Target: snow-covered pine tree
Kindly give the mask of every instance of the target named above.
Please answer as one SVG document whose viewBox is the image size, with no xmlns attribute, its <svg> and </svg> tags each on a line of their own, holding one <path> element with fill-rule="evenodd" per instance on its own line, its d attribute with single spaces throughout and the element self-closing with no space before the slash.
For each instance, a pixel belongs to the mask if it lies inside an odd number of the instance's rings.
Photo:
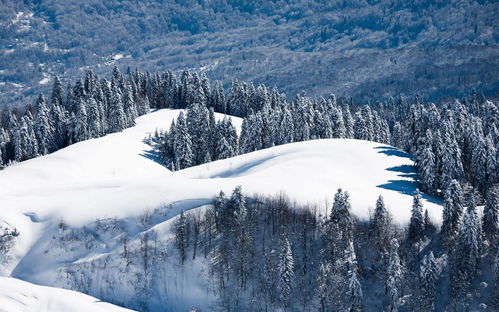
<svg viewBox="0 0 499 312">
<path fill-rule="evenodd" d="M 442 177 L 441 179 L 443 187 L 446 188 L 452 179 L 455 179 L 459 181 L 463 178 L 464 174 L 461 159 L 461 150 L 456 141 L 455 137 L 453 133 L 453 127 L 450 121 L 444 120 L 441 131 L 443 143 L 442 158 Z"/>
<path fill-rule="evenodd" d="M 186 259 L 187 253 L 187 249 L 189 241 L 189 226 L 187 218 L 184 213 L 184 211 L 181 211 L 180 215 L 175 224 L 174 230 L 175 236 L 175 244 L 179 251 L 180 259 L 182 265 Z"/>
<path fill-rule="evenodd" d="M 356 271 L 352 270 L 350 273 L 350 277 L 348 282 L 347 299 L 349 303 L 348 312 L 357 312 L 362 311 L 362 307 L 363 295 L 361 285 L 358 279 Z"/>
<path fill-rule="evenodd" d="M 499 175 L 498 170 L 499 172 L 498 159 L 499 157 L 498 152 L 494 144 L 494 141 L 490 132 L 485 139 L 485 144 L 487 152 L 486 175 L 485 180 L 485 184 L 484 182 L 486 188 L 491 187 L 495 183 L 499 183 Z M 499 136 L 497 142 L 499 143 Z"/>
<path fill-rule="evenodd" d="M 77 104 L 75 116 L 74 133 L 73 142 L 79 142 L 88 139 L 88 119 L 87 115 L 86 106 L 83 98 L 79 98 Z"/>
<path fill-rule="evenodd" d="M 432 251 L 423 258 L 420 270 L 420 279 L 421 291 L 420 304 L 419 309 L 423 312 L 431 312 L 435 310 L 435 306 L 434 304 L 436 297 L 436 288 L 439 276 L 439 270 L 438 265 L 435 259 Z"/>
<path fill-rule="evenodd" d="M 451 280 L 451 293 L 457 301 L 461 300 L 463 295 L 467 292 L 473 280 L 477 273 L 481 257 L 481 227 L 476 212 L 474 192 L 469 192 L 467 202 L 467 208 L 459 227 L 459 232 L 456 244 L 456 249 L 452 257 L 450 276 Z"/>
<path fill-rule="evenodd" d="M 101 115 L 101 111 L 99 108 L 98 104 L 94 98 L 93 97 L 89 97 L 87 101 L 88 113 L 88 118 L 87 116 L 88 124 L 88 137 L 91 138 L 97 138 L 101 136 L 103 134 L 101 121 L 102 123 Z"/>
<path fill-rule="evenodd" d="M 382 196 L 380 195 L 377 200 L 373 218 L 371 220 L 371 224 L 370 226 L 373 234 L 373 238 L 375 241 L 377 252 L 376 258 L 379 262 L 388 250 L 390 242 L 391 232 L 390 223 L 391 225 L 391 217 L 388 211 L 385 206 L 384 201 Z"/>
<path fill-rule="evenodd" d="M 490 187 L 487 193 L 486 201 L 485 206 L 483 212 L 483 232 L 485 237 L 492 246 L 497 245 L 497 241 L 499 237 L 499 186 L 495 185 Z"/>
<path fill-rule="evenodd" d="M 433 153 L 432 144 L 432 132 L 428 129 L 424 136 L 420 137 L 418 141 L 418 145 L 416 149 L 416 165 L 418 169 L 420 181 L 421 186 L 422 190 L 428 193 L 433 193 L 434 190 L 436 190 L 435 185 L 435 177 L 436 173 L 435 158 Z"/>
<path fill-rule="evenodd" d="M 408 232 L 408 239 L 412 242 L 416 242 L 422 239 L 424 235 L 424 227 L 423 208 L 421 196 L 419 190 L 416 190 L 416 193 L 413 199 L 413 203 L 411 213 L 411 217 Z"/>
<path fill-rule="evenodd" d="M 64 105 L 64 89 L 62 85 L 62 83 L 59 77 L 57 75 L 54 79 L 51 96 L 51 104 L 54 105 Z"/>
<path fill-rule="evenodd" d="M 354 138 L 354 121 L 353 119 L 349 108 L 347 104 L 342 110 L 344 123 L 345 127 L 345 137 L 348 138 Z"/>
<path fill-rule="evenodd" d="M 138 113 L 136 104 L 133 95 L 132 91 L 131 86 L 129 83 L 125 83 L 125 88 L 123 92 L 123 109 L 125 114 L 126 122 L 126 127 L 130 127 L 135 125 L 135 120 L 138 116 Z"/>
<path fill-rule="evenodd" d="M 34 127 L 35 129 L 35 134 L 37 139 L 39 151 L 41 155 L 45 155 L 54 149 L 53 144 L 54 144 L 52 120 L 51 122 L 50 117 L 50 112 L 45 98 L 41 94 L 37 101 L 37 113 Z"/>
<path fill-rule="evenodd" d="M 288 307 L 292 292 L 293 288 L 294 272 L 294 261 L 291 246 L 287 237 L 283 233 L 283 236 L 280 241 L 279 255 L 278 258 L 277 267 L 279 278 L 277 286 L 280 300 L 286 310 L 287 306 Z"/>
<path fill-rule="evenodd" d="M 109 105 L 108 120 L 108 127 L 107 129 L 108 133 L 119 132 L 125 129 L 127 124 L 126 122 L 126 118 L 123 106 L 122 95 L 120 90 L 116 87 L 112 88 L 111 96 Z"/>
<path fill-rule="evenodd" d="M 58 104 L 53 104 L 50 110 L 50 119 L 52 123 L 54 132 L 53 135 L 54 140 L 52 148 L 49 152 L 52 152 L 65 146 L 69 143 L 68 133 L 67 129 L 68 119 L 68 115 L 64 107 Z"/>
<path fill-rule="evenodd" d="M 193 160 L 192 143 L 188 132 L 187 123 L 184 117 L 183 112 L 180 112 L 177 121 L 173 143 L 174 157 L 174 161 L 176 169 L 179 170 L 189 167 L 193 164 Z"/>
<path fill-rule="evenodd" d="M 320 304 L 321 308 L 320 312 L 324 312 L 328 310 L 331 299 L 330 288 L 330 282 L 329 284 L 330 278 L 331 268 L 329 263 L 320 262 L 319 270 L 317 280 L 317 294 Z"/>
<path fill-rule="evenodd" d="M 216 148 L 216 152 L 215 156 L 214 156 L 216 160 L 229 158 L 233 156 L 233 152 L 232 149 L 225 138 L 223 136 L 219 136 L 218 141 Z"/>
<path fill-rule="evenodd" d="M 390 243 L 388 265 L 386 274 L 387 278 L 385 282 L 385 292 L 388 296 L 388 300 L 387 311 L 392 312 L 397 312 L 400 307 L 400 299 L 402 296 L 402 284 L 403 274 L 398 251 L 399 245 L 397 239 L 393 238 Z"/>
<path fill-rule="evenodd" d="M 442 221 L 441 234 L 445 244 L 447 248 L 451 248 L 453 245 L 452 241 L 456 236 L 458 232 L 459 228 L 459 224 L 463 211 L 464 201 L 463 196 L 463 192 L 460 183 L 454 179 L 450 181 L 450 182 L 446 191 L 444 195 L 444 205 Z"/>
</svg>

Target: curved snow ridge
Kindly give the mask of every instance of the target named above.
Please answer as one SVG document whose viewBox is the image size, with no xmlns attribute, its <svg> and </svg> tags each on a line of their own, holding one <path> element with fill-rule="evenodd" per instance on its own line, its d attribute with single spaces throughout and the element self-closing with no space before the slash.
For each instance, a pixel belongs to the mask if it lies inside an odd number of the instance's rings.
<svg viewBox="0 0 499 312">
<path fill-rule="evenodd" d="M 193 185 L 198 183 L 215 184 L 226 190 L 223 186 L 240 184 L 246 192 L 253 192 L 271 195 L 283 191 L 293 199 L 303 203 L 315 203 L 322 207 L 329 205 L 337 188 L 342 188 L 350 193 L 353 213 L 363 219 L 367 219 L 374 208 L 375 201 L 379 195 L 383 196 L 387 205 L 392 212 L 395 222 L 404 223 L 409 221 L 412 198 L 417 188 L 416 173 L 411 155 L 391 146 L 374 142 L 350 139 L 323 139 L 282 145 L 174 172 L 171 176 L 191 180 Z M 441 217 L 441 206 L 438 200 L 429 196 L 424 196 L 424 207 L 428 209 L 431 217 L 438 222 Z"/>
<path fill-rule="evenodd" d="M 33 311 L 44 312 L 64 312 L 68 311 L 81 312 L 93 311 L 94 312 L 122 312 L 133 311 L 118 306 L 103 302 L 98 299 L 78 292 L 33 284 L 13 278 L 0 277 L 0 312 L 29 312 Z"/>
</svg>

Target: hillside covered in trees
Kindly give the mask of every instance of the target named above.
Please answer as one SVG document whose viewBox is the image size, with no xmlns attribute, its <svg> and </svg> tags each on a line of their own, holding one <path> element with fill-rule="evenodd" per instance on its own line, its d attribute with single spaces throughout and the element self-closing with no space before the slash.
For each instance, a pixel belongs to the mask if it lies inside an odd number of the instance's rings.
<svg viewBox="0 0 499 312">
<path fill-rule="evenodd" d="M 499 8 L 496 1 L 394 1 L 390 0 L 376 1 L 353 0 L 341 1 L 300 0 L 248 1 L 203 0 L 175 1 L 108 1 L 92 0 L 81 3 L 56 0 L 30 1 L 2 0 L 0 15 L 0 79 L 1 105 L 19 105 L 36 98 L 41 91 L 46 92 L 57 75 L 66 80 L 83 75 L 88 68 L 101 75 L 107 72 L 106 65 L 117 64 L 124 70 L 128 66 L 154 71 L 166 67 L 177 71 L 187 67 L 203 72 L 212 79 L 221 80 L 226 88 L 235 79 L 277 87 L 291 97 L 305 89 L 311 96 L 321 96 L 333 92 L 340 97 L 354 97 L 358 102 L 376 101 L 403 93 L 410 98 L 418 92 L 434 102 L 443 96 L 462 96 L 474 88 L 482 90 L 487 96 L 497 95 L 498 50 L 497 19 Z"/>
</svg>

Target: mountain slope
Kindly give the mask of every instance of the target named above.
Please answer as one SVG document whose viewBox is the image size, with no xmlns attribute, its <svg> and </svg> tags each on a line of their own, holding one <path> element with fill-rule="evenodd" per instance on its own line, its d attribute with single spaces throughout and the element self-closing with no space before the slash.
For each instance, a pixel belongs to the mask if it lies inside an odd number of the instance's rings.
<svg viewBox="0 0 499 312">
<path fill-rule="evenodd" d="M 411 156 L 395 148 L 374 142 L 345 139 L 316 140 L 282 145 L 174 172 L 168 170 L 155 161 L 142 139 L 157 128 L 166 128 L 180 110 L 158 110 L 137 119 L 137 125 L 122 132 L 78 143 L 51 154 L 11 166 L 0 172 L 0 184 L 4 186 L 0 191 L 0 226 L 17 229 L 20 233 L 5 265 L 1 269 L 2 275 L 8 275 L 39 284 L 75 289 L 127 307 L 140 308 L 132 294 L 137 294 L 135 275 L 140 269 L 140 252 L 143 248 L 144 238 L 154 235 L 166 253 L 161 269 L 155 275 L 162 283 L 151 285 L 154 297 L 148 304 L 159 311 L 164 302 L 169 302 L 172 311 L 193 306 L 208 308 L 215 298 L 206 289 L 207 264 L 199 260 L 179 268 L 177 257 L 167 256 L 175 253 L 172 240 L 171 225 L 181 211 L 189 209 L 203 209 L 221 189 L 228 193 L 240 184 L 247 195 L 255 193 L 273 195 L 282 191 L 299 203 L 316 205 L 322 215 L 331 205 L 334 192 L 340 187 L 351 193 L 352 213 L 363 220 L 368 218 L 379 195 L 383 195 L 396 223 L 405 223 L 409 220 L 412 198 L 417 186 Z M 440 220 L 441 206 L 434 198 L 424 196 L 423 204 L 435 221 Z M 123 235 L 127 236 L 128 248 L 138 251 L 130 267 L 123 262 Z M 241 119 L 233 118 L 236 128 L 240 128 Z M 119 284 L 106 284 L 119 279 Z"/>
<path fill-rule="evenodd" d="M 381 97 L 420 93 L 434 100 L 447 95 L 459 96 L 473 88 L 481 89 L 488 95 L 496 94 L 498 83 L 497 15 L 499 7 L 496 1 L 361 1 L 357 0 L 339 1 L 280 0 L 272 1 L 208 1 L 200 0 L 178 1 L 86 1 L 84 5 L 60 0 L 28 1 L 3 1 L 0 16 L 0 93 L 0 105 L 24 104 L 41 91 L 49 91 L 52 79 L 57 75 L 69 78 L 80 76 L 90 67 L 100 74 L 110 72 L 109 65 L 116 64 L 124 69 L 137 66 L 149 70 L 194 68 L 206 73 L 210 78 L 221 80 L 227 85 L 234 78 L 278 87 L 291 96 L 303 90 L 315 95 L 335 94 L 373 102 Z"/>
</svg>

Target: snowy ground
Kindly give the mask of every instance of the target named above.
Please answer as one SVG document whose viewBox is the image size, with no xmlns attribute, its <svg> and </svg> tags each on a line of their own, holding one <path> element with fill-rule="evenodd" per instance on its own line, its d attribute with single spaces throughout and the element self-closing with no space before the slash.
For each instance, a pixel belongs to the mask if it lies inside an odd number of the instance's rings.
<svg viewBox="0 0 499 312">
<path fill-rule="evenodd" d="M 0 277 L 0 312 L 65 312 L 69 311 L 76 312 L 125 312 L 130 310 L 103 302 L 96 298 L 73 291 L 43 286 L 36 285 L 12 278 Z"/>
<path fill-rule="evenodd" d="M 60 260 L 45 256 L 50 263 L 37 263 L 43 255 L 41 246 L 46 246 L 52 233 L 47 229 L 62 220 L 71 226 L 80 227 L 101 218 L 115 217 L 119 219 L 139 217 L 144 211 L 167 206 L 162 223 L 172 218 L 183 209 L 194 208 L 207 204 L 221 189 L 228 193 L 237 185 L 242 185 L 245 193 L 275 194 L 282 191 L 298 202 L 316 204 L 325 210 L 331 203 L 334 192 L 340 187 L 350 192 L 353 213 L 360 218 L 368 218 L 378 196 L 382 195 L 396 222 L 404 223 L 409 220 L 412 198 L 416 186 L 411 159 L 408 155 L 392 147 L 373 142 L 334 139 L 293 143 L 214 162 L 172 173 L 156 161 L 148 152 L 150 148 L 143 141 L 144 137 L 158 128 L 168 129 L 172 119 L 178 115 L 179 110 L 160 110 L 139 118 L 135 127 L 97 139 L 81 142 L 47 156 L 37 158 L 11 166 L 0 172 L 0 226 L 16 227 L 20 233 L 10 263 L 0 268 L 0 273 L 7 276 L 11 275 L 47 285 L 58 285 L 55 280 L 50 280 L 35 269 L 51 272 L 61 265 Z M 441 208 L 436 200 L 425 196 L 424 206 L 436 222 L 440 220 Z M 240 129 L 241 119 L 232 118 L 236 128 Z M 4 295 L 0 300 L 6 300 Z"/>
</svg>

